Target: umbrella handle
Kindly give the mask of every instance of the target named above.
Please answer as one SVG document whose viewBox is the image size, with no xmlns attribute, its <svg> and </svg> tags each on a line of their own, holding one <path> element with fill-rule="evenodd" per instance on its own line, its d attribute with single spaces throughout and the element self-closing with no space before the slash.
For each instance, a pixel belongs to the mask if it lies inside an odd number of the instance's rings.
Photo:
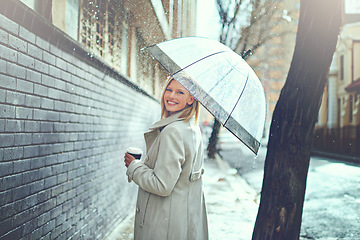
<svg viewBox="0 0 360 240">
<path fill-rule="evenodd" d="M 250 49 L 246 51 L 242 56 L 243 59 L 245 59 L 251 54 L 252 50 Z"/>
</svg>

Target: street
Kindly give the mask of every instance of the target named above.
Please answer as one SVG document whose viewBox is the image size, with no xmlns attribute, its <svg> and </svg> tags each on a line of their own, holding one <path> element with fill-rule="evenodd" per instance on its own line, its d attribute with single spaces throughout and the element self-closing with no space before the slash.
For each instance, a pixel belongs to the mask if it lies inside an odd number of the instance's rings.
<svg viewBox="0 0 360 240">
<path fill-rule="evenodd" d="M 359 165 L 341 162 L 340 160 L 329 159 L 321 157 L 312 157 L 310 161 L 305 198 L 300 239 L 316 239 L 331 240 L 340 239 L 351 240 L 360 239 L 360 170 Z M 225 133 L 220 139 L 220 156 L 233 167 L 237 169 L 240 176 L 243 177 L 256 192 L 260 193 L 262 185 L 264 161 L 266 156 L 266 147 L 261 147 L 257 156 L 253 154 L 248 150 L 242 144 Z"/>
</svg>

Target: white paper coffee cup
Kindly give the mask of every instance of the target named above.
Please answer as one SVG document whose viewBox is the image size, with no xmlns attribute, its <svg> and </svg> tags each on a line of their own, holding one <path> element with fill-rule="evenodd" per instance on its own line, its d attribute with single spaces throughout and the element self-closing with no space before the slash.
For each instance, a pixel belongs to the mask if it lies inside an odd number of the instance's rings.
<svg viewBox="0 0 360 240">
<path fill-rule="evenodd" d="M 126 151 L 136 159 L 141 159 L 141 157 L 143 153 L 143 151 L 139 148 L 133 147 L 129 147 Z"/>
</svg>

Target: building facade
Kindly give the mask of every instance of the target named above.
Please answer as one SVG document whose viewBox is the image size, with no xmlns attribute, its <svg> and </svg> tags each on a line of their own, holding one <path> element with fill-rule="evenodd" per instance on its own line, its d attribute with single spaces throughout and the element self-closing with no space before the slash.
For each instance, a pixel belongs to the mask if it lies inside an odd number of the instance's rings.
<svg viewBox="0 0 360 240">
<path fill-rule="evenodd" d="M 196 29 L 196 1 L 177 0 L 147 1 L 115 0 L 110 1 L 92 0 L 63 0 L 53 1 L 31 0 L 20 0 L 26 5 L 41 15 L 73 39 L 79 42 L 89 51 L 89 55 L 99 57 L 121 74 L 152 95 L 159 97 L 163 81 L 168 74 L 142 49 L 147 46 L 169 39 L 184 36 L 194 36 Z"/>
<path fill-rule="evenodd" d="M 65 0 L 48 1 L 34 0 L 6 0 L 0 8 L 0 239 L 103 239 L 134 210 L 137 186 L 127 183 L 123 155 L 128 146 L 144 147 L 143 134 L 151 123 L 159 119 L 160 111 L 158 98 L 161 85 L 167 74 L 142 51 L 142 47 L 179 36 L 185 36 L 193 33 L 195 5 L 189 1 L 173 0 L 155 1 L 151 0 L 133 1 L 119 0 L 109 1 Z"/>
<path fill-rule="evenodd" d="M 360 130 L 360 102 L 359 98 L 360 88 L 360 4 L 355 1 L 345 1 L 344 12 L 344 22 L 339 37 L 337 45 L 329 72 L 327 85 L 324 92 L 318 120 L 315 131 L 315 139 L 314 146 L 316 150 L 358 157 L 360 156 L 360 140 L 359 136 Z"/>
</svg>

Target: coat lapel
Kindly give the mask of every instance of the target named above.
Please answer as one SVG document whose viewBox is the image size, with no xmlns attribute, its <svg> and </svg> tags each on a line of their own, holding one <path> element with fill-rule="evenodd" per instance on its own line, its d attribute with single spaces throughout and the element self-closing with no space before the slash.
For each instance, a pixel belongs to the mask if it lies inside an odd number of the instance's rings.
<svg viewBox="0 0 360 240">
<path fill-rule="evenodd" d="M 183 118 L 179 118 L 182 112 L 180 112 L 163 119 L 159 120 L 161 121 L 156 122 L 149 127 L 150 131 L 145 133 L 144 134 L 145 141 L 146 145 L 146 148 L 147 152 L 148 152 L 151 146 L 160 133 L 160 129 L 164 127 L 173 122 L 183 120 Z"/>
<path fill-rule="evenodd" d="M 159 135 L 160 131 L 159 129 L 157 129 L 144 133 L 144 135 L 146 146 L 146 152 L 148 153 L 151 146 L 157 137 Z"/>
<path fill-rule="evenodd" d="M 175 114 L 174 114 L 164 119 L 159 120 L 161 121 L 155 122 L 155 123 L 151 125 L 149 129 L 152 130 L 159 128 L 161 128 L 173 122 L 182 120 L 185 118 L 179 118 L 179 116 L 180 116 L 182 112 L 180 112 Z"/>
</svg>

